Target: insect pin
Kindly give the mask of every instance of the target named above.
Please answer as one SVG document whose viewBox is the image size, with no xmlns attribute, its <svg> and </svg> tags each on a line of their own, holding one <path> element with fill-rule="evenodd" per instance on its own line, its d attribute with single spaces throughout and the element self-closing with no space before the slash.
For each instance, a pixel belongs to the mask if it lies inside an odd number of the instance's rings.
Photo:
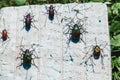
<svg viewBox="0 0 120 80">
<path fill-rule="evenodd" d="M 16 58 L 18 59 L 22 60 L 21 61 L 20 65 L 16 66 L 19 67 L 23 65 L 23 68 L 27 70 L 32 66 L 30 65 L 33 65 L 39 70 L 38 66 L 35 64 L 34 59 L 38 59 L 40 58 L 33 53 L 34 51 L 35 53 L 35 49 L 29 50 L 31 49 L 27 49 L 23 50 L 23 48 L 20 48 L 20 51 L 22 52 L 20 52 L 18 57 Z M 32 46 L 33 48 L 33 45 Z"/>
<path fill-rule="evenodd" d="M 34 14 L 33 16 L 32 10 L 30 13 L 28 10 L 24 16 L 24 19 L 22 20 L 24 24 L 23 28 L 21 29 L 25 28 L 27 32 L 28 31 L 32 28 L 30 27 L 32 27 L 38 30 L 40 30 L 35 26 L 34 22 L 36 22 L 38 21 L 34 19 Z M 30 8 L 31 10 L 31 7 Z"/>
</svg>

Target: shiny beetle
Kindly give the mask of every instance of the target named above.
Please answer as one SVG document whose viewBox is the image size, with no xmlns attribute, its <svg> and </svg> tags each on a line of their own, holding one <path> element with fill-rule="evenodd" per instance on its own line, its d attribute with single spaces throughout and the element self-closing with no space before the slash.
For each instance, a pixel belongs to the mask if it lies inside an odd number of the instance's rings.
<svg viewBox="0 0 120 80">
<path fill-rule="evenodd" d="M 21 59 L 22 60 L 20 65 L 16 66 L 19 67 L 23 65 L 23 68 L 27 70 L 31 67 L 31 63 L 33 65 L 39 70 L 38 66 L 35 65 L 34 59 L 38 59 L 40 58 L 36 56 L 32 53 L 36 50 L 35 49 L 31 50 L 27 49 L 23 50 L 23 48 L 19 49 L 22 51 L 18 54 L 21 56 L 17 57 L 17 59 Z"/>
<path fill-rule="evenodd" d="M 95 45 L 91 45 L 89 49 L 91 51 L 88 51 L 84 57 L 83 58 L 83 59 L 87 56 L 89 52 L 93 52 L 89 55 L 91 56 L 88 56 L 87 60 L 85 62 L 87 63 L 89 59 L 90 59 L 94 66 L 95 65 L 96 65 L 93 61 L 92 57 L 96 60 L 98 60 L 101 56 L 101 60 L 102 68 L 104 68 L 103 58 L 108 55 L 104 54 L 104 53 L 103 49 L 107 46 L 107 42 L 103 48 L 101 48 L 101 44 L 99 45 L 98 45 L 95 37 L 95 40 L 96 44 Z M 87 48 L 87 47 L 86 46 L 86 48 Z M 81 62 L 81 64 L 82 64 L 82 63 Z"/>
<path fill-rule="evenodd" d="M 67 35 L 67 34 L 69 34 L 68 43 L 67 43 L 69 46 L 70 40 L 75 43 L 79 42 L 81 40 L 85 44 L 86 44 L 85 41 L 83 40 L 83 33 L 88 33 L 85 29 L 85 28 L 83 28 L 83 26 L 84 24 L 82 24 L 80 23 L 81 19 L 80 20 L 78 19 L 78 21 L 74 23 L 73 19 L 70 18 L 64 18 L 62 19 L 62 22 L 63 20 L 71 20 L 63 27 L 63 34 Z M 68 28 L 65 27 L 68 26 Z M 66 29 L 65 28 L 66 28 Z M 67 30 L 66 30 L 67 29 Z"/>
</svg>

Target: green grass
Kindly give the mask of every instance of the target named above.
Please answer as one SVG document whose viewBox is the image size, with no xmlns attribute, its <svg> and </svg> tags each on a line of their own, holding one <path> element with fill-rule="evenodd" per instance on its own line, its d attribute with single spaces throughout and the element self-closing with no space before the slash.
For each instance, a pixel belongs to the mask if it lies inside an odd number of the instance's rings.
<svg viewBox="0 0 120 80">
<path fill-rule="evenodd" d="M 91 2 L 107 2 L 105 1 L 112 3 L 108 5 L 108 12 L 109 22 L 110 34 L 111 48 L 112 64 L 112 80 L 120 80 L 120 0 L 0 0 L 0 8 L 10 6 L 19 6 L 31 4 L 33 5 L 34 4 L 43 4 L 58 3 L 63 3 L 61 4 L 76 2 L 80 3 Z"/>
</svg>

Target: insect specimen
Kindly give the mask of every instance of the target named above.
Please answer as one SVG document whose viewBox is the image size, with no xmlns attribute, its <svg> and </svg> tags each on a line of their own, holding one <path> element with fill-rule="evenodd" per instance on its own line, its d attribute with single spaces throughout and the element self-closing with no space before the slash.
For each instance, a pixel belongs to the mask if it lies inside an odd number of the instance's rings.
<svg viewBox="0 0 120 80">
<path fill-rule="evenodd" d="M 103 48 L 102 49 L 101 43 L 99 46 L 97 43 L 96 37 L 95 40 L 96 44 L 94 45 L 88 46 L 90 47 L 86 54 L 83 58 L 84 60 L 85 58 L 88 54 L 89 53 L 91 53 L 87 59 L 86 59 L 85 63 L 87 63 L 89 59 L 91 60 L 92 64 L 92 65 L 96 65 L 93 61 L 94 58 L 94 60 L 98 60 L 100 57 L 101 59 L 102 68 L 104 68 L 103 58 L 108 55 L 104 54 L 104 50 L 103 49 L 108 45 L 107 42 Z M 93 57 L 93 59 L 91 58 Z M 87 47 L 86 46 L 86 48 L 87 48 Z M 82 63 L 81 62 L 81 64 L 82 64 Z"/>
<path fill-rule="evenodd" d="M 4 29 L 3 28 L 2 33 L 1 39 L 4 41 L 6 41 L 9 37 L 8 38 L 8 33 L 6 29 Z"/>
<path fill-rule="evenodd" d="M 39 71 L 38 65 L 37 67 L 34 61 L 34 59 L 38 59 L 40 58 L 33 53 L 35 50 L 36 49 L 29 50 L 31 49 L 27 49 L 23 50 L 23 48 L 20 48 L 21 53 L 20 51 L 19 55 L 21 56 L 17 57 L 17 59 L 21 59 L 21 61 L 20 65 L 16 66 L 19 67 L 23 65 L 24 68 L 28 70 L 31 66 L 31 64 L 34 65 Z M 33 45 L 32 46 L 33 48 Z"/>
<path fill-rule="evenodd" d="M 34 16 L 32 10 L 30 13 L 28 10 L 24 16 L 24 19 L 22 20 L 24 24 L 23 28 L 25 28 L 27 32 L 28 31 L 32 28 L 31 27 L 37 28 L 35 29 L 40 30 L 35 26 L 34 22 L 38 21 L 34 19 Z M 31 7 L 30 8 L 31 10 Z"/>
<path fill-rule="evenodd" d="M 85 25 L 80 23 L 84 20 L 82 19 L 86 19 L 87 18 L 79 19 L 78 18 L 77 22 L 74 22 L 74 19 L 65 17 L 65 18 L 62 19 L 62 21 L 65 20 L 71 20 L 64 26 L 63 30 L 64 28 L 64 30 L 63 34 L 67 35 L 68 33 L 69 36 L 67 45 L 68 44 L 69 46 L 70 40 L 75 43 L 79 42 L 80 40 L 85 44 L 86 44 L 84 40 L 83 39 L 83 35 L 84 33 L 88 33 L 84 27 L 82 26 Z M 65 29 L 66 25 L 68 28 Z M 66 31 L 66 29 L 67 29 L 67 30 Z"/>
<path fill-rule="evenodd" d="M 45 6 L 45 8 L 47 12 L 44 13 L 49 15 L 48 16 L 48 17 L 51 22 L 53 22 L 55 15 L 56 15 L 57 20 L 60 25 L 58 18 L 57 14 L 58 16 L 58 12 L 57 11 L 59 10 L 60 6 L 59 7 L 56 11 L 55 7 L 52 5 L 48 6 L 50 7 Z M 45 26 L 46 26 L 47 18 L 46 18 L 45 22 Z"/>
</svg>

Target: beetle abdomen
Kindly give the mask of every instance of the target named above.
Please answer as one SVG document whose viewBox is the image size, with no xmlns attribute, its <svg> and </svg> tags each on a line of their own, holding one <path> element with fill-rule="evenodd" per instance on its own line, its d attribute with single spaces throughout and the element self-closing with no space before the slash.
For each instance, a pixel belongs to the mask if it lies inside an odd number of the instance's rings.
<svg viewBox="0 0 120 80">
<path fill-rule="evenodd" d="M 52 20 L 54 19 L 54 10 L 49 10 L 49 19 Z"/>
</svg>

